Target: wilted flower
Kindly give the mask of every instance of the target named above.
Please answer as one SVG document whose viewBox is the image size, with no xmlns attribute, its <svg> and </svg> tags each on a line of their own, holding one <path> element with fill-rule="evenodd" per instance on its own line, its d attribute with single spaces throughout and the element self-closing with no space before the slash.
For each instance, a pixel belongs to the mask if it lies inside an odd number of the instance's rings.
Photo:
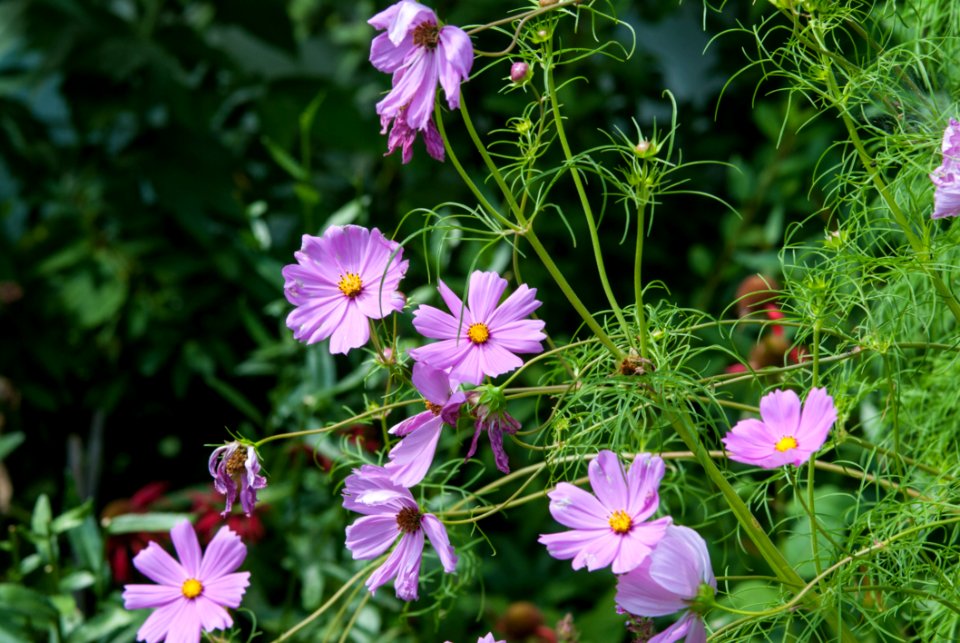
<svg viewBox="0 0 960 643">
<path fill-rule="evenodd" d="M 457 558 L 450 544 L 445 527 L 434 515 L 422 512 L 408 489 L 392 483 L 388 472 L 379 466 L 365 465 L 347 477 L 345 482 L 343 507 L 364 515 L 346 529 L 346 546 L 351 550 L 354 559 L 367 560 L 380 556 L 400 537 L 399 542 L 385 562 L 371 576 L 365 583 L 371 593 L 393 578 L 397 597 L 407 601 L 418 599 L 419 574 L 423 551 L 425 534 L 437 552 L 444 570 L 449 574 L 455 571 Z"/>
<path fill-rule="evenodd" d="M 494 456 L 496 466 L 502 473 L 509 473 L 509 461 L 503 445 L 503 433 L 514 435 L 521 427 L 520 423 L 506 411 L 506 400 L 500 387 L 487 386 L 475 391 L 471 391 L 470 398 L 471 403 L 475 405 L 475 431 L 466 458 L 473 457 L 477 450 L 480 433 L 486 432 L 488 436 Z"/>
<path fill-rule="evenodd" d="M 670 525 L 648 558 L 640 565 L 618 578 L 616 601 L 619 608 L 632 615 L 647 617 L 663 616 L 687 609 L 679 620 L 661 633 L 649 639 L 649 643 L 666 643 L 680 640 L 683 636 L 688 643 L 702 643 L 706 641 L 706 632 L 700 614 L 713 599 L 717 585 L 712 569 L 706 544 L 696 531 L 682 526 Z"/>
<path fill-rule="evenodd" d="M 659 504 L 658 487 L 664 472 L 663 459 L 649 454 L 637 454 L 626 475 L 617 456 L 612 451 L 604 450 L 589 464 L 588 473 L 594 495 L 563 481 L 550 494 L 550 511 L 555 520 L 572 529 L 572 531 L 540 535 L 539 542 L 547 546 L 549 554 L 558 559 L 573 559 L 573 569 L 586 568 L 592 572 L 612 564 L 613 573 L 622 574 L 640 565 L 660 541 L 672 519 L 667 517 L 650 522 L 643 522 L 655 512 Z"/>
<path fill-rule="evenodd" d="M 942 142 L 942 164 L 929 175 L 935 187 L 934 201 L 935 205 L 932 215 L 934 219 L 960 215 L 960 123 L 955 119 L 951 118 L 944 132 Z"/>
<path fill-rule="evenodd" d="M 789 390 L 775 390 L 761 398 L 760 405 L 761 420 L 747 419 L 739 421 L 723 438 L 724 445 L 731 460 L 770 469 L 791 463 L 799 467 L 821 448 L 831 427 L 838 417 L 833 401 L 824 388 L 815 388 L 810 391 L 802 408 L 797 394 Z"/>
<path fill-rule="evenodd" d="M 124 607 L 129 610 L 149 608 L 156 609 L 139 629 L 136 639 L 152 643 L 162 640 L 182 642 L 200 642 L 201 632 L 230 628 L 234 622 L 224 607 L 237 608 L 249 583 L 249 572 L 235 572 L 246 556 L 246 548 L 238 536 L 228 528 L 221 528 L 203 553 L 195 532 L 188 520 L 178 523 L 170 533 L 180 563 L 153 541 L 134 558 L 134 566 L 157 585 L 127 584 L 123 593 Z"/>
<path fill-rule="evenodd" d="M 435 93 L 438 82 L 443 86 L 449 109 L 459 108 L 460 84 L 468 78 L 473 61 L 473 50 L 469 36 L 460 28 L 448 25 L 439 27 L 435 12 L 413 0 L 401 0 L 367 21 L 376 29 L 386 31 L 374 38 L 371 45 L 370 62 L 380 71 L 393 74 L 392 89 L 385 98 L 378 103 L 376 109 L 381 119 L 382 133 L 386 133 L 392 121 L 393 127 L 388 140 L 389 154 L 399 147 L 403 147 L 403 163 L 408 162 L 412 155 L 412 143 L 418 131 L 424 133 L 428 151 L 436 159 L 443 160 L 443 146 L 432 119 Z"/>
<path fill-rule="evenodd" d="M 403 249 L 398 243 L 386 239 L 378 229 L 369 230 L 360 226 L 349 225 L 328 227 L 322 237 L 303 235 L 301 250 L 294 255 L 298 263 L 285 266 L 282 271 L 285 280 L 284 289 L 287 300 L 296 307 L 286 319 L 287 326 L 293 330 L 295 338 L 310 344 L 330 338 L 330 353 L 346 353 L 365 344 L 369 339 L 369 319 L 380 319 L 403 308 L 405 299 L 397 289 L 408 267 L 408 261 L 402 260 Z"/>
<path fill-rule="evenodd" d="M 216 448 L 212 453 L 208 462 L 209 474 L 213 476 L 215 489 L 225 496 L 225 508 L 221 515 L 226 517 L 230 512 L 238 493 L 244 513 L 250 516 L 257 501 L 257 490 L 267 486 L 266 477 L 259 475 L 260 465 L 256 449 L 252 446 L 235 441 Z"/>
<path fill-rule="evenodd" d="M 392 483 L 410 488 L 422 481 L 432 463 L 443 425 L 456 426 L 460 408 L 467 398 L 463 392 L 454 392 L 447 374 L 426 364 L 418 362 L 414 365 L 412 379 L 414 385 L 424 398 L 427 410 L 397 424 L 388 432 L 403 438 L 389 453 L 390 462 L 385 466 Z"/>
<path fill-rule="evenodd" d="M 414 326 L 422 335 L 442 341 L 409 350 L 410 355 L 416 360 L 449 372 L 451 379 L 476 385 L 480 383 L 484 376 L 494 377 L 518 368 L 524 362 L 514 353 L 538 353 L 543 350 L 540 342 L 546 338 L 542 331 L 545 324 L 540 320 L 523 319 L 542 304 L 535 297 L 537 291 L 523 284 L 503 302 L 497 305 L 507 286 L 507 281 L 494 272 L 474 271 L 470 277 L 468 297 L 469 308 L 465 308 L 461 300 L 440 280 L 438 289 L 452 315 L 431 306 L 421 305 L 414 313 Z"/>
</svg>

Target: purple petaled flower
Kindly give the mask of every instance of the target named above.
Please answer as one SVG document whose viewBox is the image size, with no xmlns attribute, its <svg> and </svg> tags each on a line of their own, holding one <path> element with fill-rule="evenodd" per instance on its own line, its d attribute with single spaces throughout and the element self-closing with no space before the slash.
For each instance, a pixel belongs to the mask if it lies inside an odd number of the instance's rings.
<svg viewBox="0 0 960 643">
<path fill-rule="evenodd" d="M 503 445 L 503 433 L 515 435 L 522 425 L 506 411 L 506 400 L 500 387 L 487 386 L 469 393 L 470 403 L 474 405 L 475 423 L 475 431 L 466 458 L 473 457 L 477 449 L 479 436 L 482 432 L 486 432 L 490 441 L 497 468 L 504 473 L 510 473 L 509 461 Z"/>
<path fill-rule="evenodd" d="M 150 608 L 155 610 L 138 630 L 137 639 L 151 643 L 163 640 L 181 642 L 199 642 L 203 631 L 231 628 L 234 621 L 224 607 L 237 608 L 249 583 L 249 572 L 235 572 L 246 556 L 246 548 L 237 535 L 227 527 L 221 528 L 207 546 L 206 552 L 202 552 L 195 532 L 188 520 L 177 524 L 171 531 L 171 538 L 180 560 L 175 560 L 155 542 L 150 542 L 133 560 L 135 567 L 156 584 L 127 584 L 123 592 L 124 606 L 127 610 Z"/>
<path fill-rule="evenodd" d="M 424 544 L 424 533 L 437 552 L 445 572 L 454 573 L 457 559 L 444 526 L 434 515 L 422 512 L 408 489 L 392 483 L 388 472 L 379 466 L 365 465 L 347 477 L 345 482 L 343 507 L 364 515 L 346 529 L 346 545 L 351 551 L 354 559 L 365 560 L 379 557 L 400 537 L 399 543 L 383 564 L 371 576 L 365 583 L 371 593 L 394 577 L 397 598 L 408 601 L 418 599 L 419 574 Z"/>
<path fill-rule="evenodd" d="M 663 459 L 649 454 L 637 454 L 626 475 L 617 456 L 612 451 L 604 450 L 589 464 L 588 473 L 594 496 L 571 484 L 561 482 L 550 494 L 550 511 L 555 520 L 573 530 L 559 533 L 541 535 L 539 540 L 553 557 L 560 559 L 573 559 L 573 569 L 586 568 L 592 572 L 612 564 L 613 573 L 622 574 L 640 565 L 660 541 L 672 519 L 668 516 L 651 522 L 643 522 L 655 512 L 659 505 L 658 487 L 664 472 Z"/>
<path fill-rule="evenodd" d="M 960 123 L 955 119 L 951 118 L 944 132 L 942 142 L 942 164 L 929 175 L 935 187 L 935 193 L 934 197 L 935 205 L 932 215 L 934 219 L 960 215 Z"/>
<path fill-rule="evenodd" d="M 761 398 L 760 405 L 761 420 L 747 419 L 739 421 L 723 438 L 724 445 L 731 460 L 770 469 L 791 463 L 799 467 L 823 446 L 830 429 L 837 418 L 837 413 L 833 400 L 823 388 L 815 388 L 810 391 L 802 408 L 797 394 L 789 390 L 775 390 Z"/>
<path fill-rule="evenodd" d="M 385 466 L 392 483 L 406 487 L 412 487 L 423 480 L 433 460 L 442 427 L 446 424 L 455 427 L 458 421 L 460 408 L 466 400 L 465 394 L 459 391 L 455 392 L 447 374 L 424 363 L 418 362 L 413 367 L 412 381 L 425 400 L 427 410 L 397 424 L 389 432 L 404 439 L 389 452 L 389 463 Z"/>
<path fill-rule="evenodd" d="M 403 249 L 398 243 L 386 239 L 378 229 L 369 230 L 360 226 L 329 226 L 321 238 L 303 234 L 301 251 L 294 253 L 298 263 L 285 266 L 282 271 L 285 280 L 284 289 L 287 300 L 296 307 L 285 320 L 297 340 L 310 344 L 330 338 L 330 353 L 346 353 L 365 344 L 369 339 L 369 319 L 380 319 L 403 308 L 405 299 L 397 289 L 408 267 L 408 261 L 402 260 Z"/>
<path fill-rule="evenodd" d="M 494 377 L 518 368 L 523 362 L 515 353 L 538 353 L 543 350 L 540 342 L 545 339 L 543 321 L 523 319 L 542 304 L 535 298 L 536 290 L 523 285 L 498 306 L 508 282 L 494 272 L 474 271 L 470 277 L 468 297 L 469 308 L 465 308 L 461 300 L 440 280 L 438 290 L 452 315 L 431 306 L 421 305 L 414 313 L 414 326 L 422 335 L 442 341 L 409 350 L 413 358 L 450 373 L 451 379 L 476 385 L 480 383 L 484 376 Z"/>
<path fill-rule="evenodd" d="M 423 132 L 429 154 L 439 160 L 443 160 L 443 146 L 432 119 L 434 99 L 438 82 L 443 87 L 450 110 L 459 107 L 460 84 L 468 78 L 473 61 L 473 50 L 469 36 L 460 28 L 448 25 L 439 27 L 436 15 L 432 10 L 412 0 L 401 0 L 367 21 L 376 29 L 386 31 L 374 38 L 371 45 L 370 62 L 380 71 L 393 74 L 392 88 L 386 97 L 377 104 L 376 109 L 381 118 L 382 133 L 386 133 L 392 120 L 393 128 L 389 138 L 389 154 L 399 146 L 403 147 L 403 163 L 408 162 L 412 155 L 411 146 L 417 132 Z"/>
<path fill-rule="evenodd" d="M 257 500 L 257 490 L 267 487 L 266 477 L 259 475 L 261 469 L 256 449 L 252 446 L 235 441 L 214 449 L 208 461 L 209 474 L 213 477 L 216 491 L 225 495 L 225 509 L 221 515 L 225 517 L 230 513 L 238 492 L 244 513 L 249 517 L 253 511 Z"/>
<path fill-rule="evenodd" d="M 706 544 L 696 531 L 683 526 L 669 525 L 661 540 L 647 559 L 637 567 L 618 578 L 616 601 L 618 608 L 632 615 L 647 617 L 663 616 L 686 610 L 679 620 L 661 633 L 649 639 L 649 643 L 669 643 L 685 637 L 686 643 L 705 643 L 706 631 L 700 614 L 712 601 L 717 585 L 712 569 Z"/>
</svg>

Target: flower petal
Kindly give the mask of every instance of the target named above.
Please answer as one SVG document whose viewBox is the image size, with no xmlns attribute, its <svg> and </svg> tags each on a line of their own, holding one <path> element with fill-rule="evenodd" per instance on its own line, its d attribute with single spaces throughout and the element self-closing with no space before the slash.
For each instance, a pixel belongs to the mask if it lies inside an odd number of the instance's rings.
<svg viewBox="0 0 960 643">
<path fill-rule="evenodd" d="M 245 559 L 247 550 L 240 537 L 228 527 L 221 527 L 208 545 L 199 566 L 197 578 L 205 585 L 211 581 L 236 571 Z"/>
<path fill-rule="evenodd" d="M 450 544 L 447 532 L 443 524 L 433 514 L 423 514 L 421 521 L 421 527 L 438 555 L 445 572 L 449 573 L 453 573 L 456 568 L 458 560 L 453 548 Z"/>
<path fill-rule="evenodd" d="M 760 409 L 762 419 L 772 432 L 781 436 L 795 436 L 799 425 L 801 405 L 797 394 L 791 390 L 774 390 L 761 398 Z"/>
<path fill-rule="evenodd" d="M 159 584 L 179 588 L 190 576 L 180 563 L 155 542 L 151 541 L 148 545 L 135 556 L 133 560 L 134 566 L 149 579 Z"/>
<path fill-rule="evenodd" d="M 588 473 L 592 489 L 599 501 L 609 512 L 618 511 L 627 511 L 629 504 L 629 497 L 625 474 L 619 459 L 612 451 L 604 450 L 588 465 Z"/>
<path fill-rule="evenodd" d="M 400 532 L 395 514 L 381 514 L 383 515 L 363 516 L 346 528 L 346 546 L 351 552 L 354 560 L 366 560 L 378 557 L 390 547 L 396 540 Z"/>
<path fill-rule="evenodd" d="M 485 323 L 489 326 L 489 321 L 497 307 L 500 299 L 507 286 L 508 282 L 495 272 L 474 271 L 469 278 L 468 307 L 476 320 Z"/>
<path fill-rule="evenodd" d="M 410 488 L 420 483 L 426 475 L 433 461 L 437 445 L 443 425 L 442 418 L 431 414 L 430 418 L 418 428 L 405 437 L 390 451 L 389 456 L 390 461 L 384 467 L 390 474 L 390 479 L 395 484 Z"/>
<path fill-rule="evenodd" d="M 238 572 L 224 575 L 210 581 L 204 582 L 202 596 L 216 603 L 225 607 L 235 608 L 239 606 L 246 589 L 249 585 L 250 572 Z"/>
<path fill-rule="evenodd" d="M 557 484 L 556 488 L 547 494 L 550 499 L 549 509 L 553 518 L 562 525 L 576 529 L 600 529 L 609 528 L 609 511 L 591 494 L 569 483 L 562 482 Z"/>
<path fill-rule="evenodd" d="M 803 449 L 815 452 L 821 448 L 830 430 L 837 418 L 837 412 L 832 397 L 828 395 L 824 388 L 813 388 L 807 395 L 802 411 L 798 429 L 795 437 L 798 443 Z"/>
<path fill-rule="evenodd" d="M 124 601 L 124 608 L 129 610 L 151 608 L 157 608 L 183 598 L 181 588 L 168 585 L 142 584 L 129 584 L 124 587 L 123 597 Z"/>
<path fill-rule="evenodd" d="M 190 578 L 199 579 L 202 553 L 195 530 L 189 520 L 183 520 L 173 527 L 171 531 L 171 538 L 182 566 Z"/>
</svg>

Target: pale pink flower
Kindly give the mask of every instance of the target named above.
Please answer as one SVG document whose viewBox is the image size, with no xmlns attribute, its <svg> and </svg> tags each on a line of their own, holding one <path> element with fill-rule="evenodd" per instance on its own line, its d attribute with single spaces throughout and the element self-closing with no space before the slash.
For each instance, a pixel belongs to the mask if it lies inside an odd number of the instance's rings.
<svg viewBox="0 0 960 643">
<path fill-rule="evenodd" d="M 955 119 L 951 118 L 944 132 L 942 142 L 942 164 L 929 175 L 936 188 L 934 197 L 935 205 L 932 215 L 934 219 L 960 215 L 960 123 Z"/>
</svg>

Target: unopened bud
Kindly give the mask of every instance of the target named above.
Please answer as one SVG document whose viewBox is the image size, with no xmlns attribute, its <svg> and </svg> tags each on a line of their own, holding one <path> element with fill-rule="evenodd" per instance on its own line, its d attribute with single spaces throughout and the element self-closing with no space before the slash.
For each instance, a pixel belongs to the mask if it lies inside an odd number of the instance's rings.
<svg viewBox="0 0 960 643">
<path fill-rule="evenodd" d="M 532 77 L 532 72 L 528 64 L 524 62 L 514 62 L 510 69 L 510 78 L 513 83 L 518 84 L 522 84 L 528 81 Z"/>
</svg>

